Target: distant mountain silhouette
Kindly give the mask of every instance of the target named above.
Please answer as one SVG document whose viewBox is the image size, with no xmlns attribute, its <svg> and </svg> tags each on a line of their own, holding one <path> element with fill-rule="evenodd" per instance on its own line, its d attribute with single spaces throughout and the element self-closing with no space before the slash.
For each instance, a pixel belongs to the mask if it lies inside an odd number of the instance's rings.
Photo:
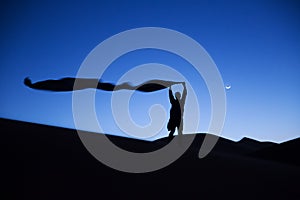
<svg viewBox="0 0 300 200">
<path fill-rule="evenodd" d="M 211 199 L 225 199 L 235 197 L 239 199 L 287 199 L 300 196 L 299 183 L 300 177 L 299 156 L 296 156 L 299 151 L 299 139 L 294 140 L 280 144 L 270 143 L 264 143 L 247 139 L 235 142 L 223 138 L 219 139 L 214 149 L 203 159 L 198 159 L 198 153 L 205 134 L 197 134 L 190 148 L 176 161 L 165 168 L 151 173 L 135 174 L 120 172 L 106 166 L 95 159 L 85 148 L 81 142 L 75 130 L 36 124 L 4 119 L 0 119 L 1 145 L 3 154 L 1 162 L 3 175 L 1 179 L 4 184 L 3 195 L 7 194 L 11 199 L 65 199 L 116 198 L 123 199 L 135 197 L 156 199 L 160 198 L 167 199 L 173 198 L 178 199 L 200 198 Z M 151 142 L 113 136 L 108 136 L 111 141 L 120 147 L 135 152 L 146 152 L 161 148 L 169 142 L 169 138 L 164 138 Z M 85 134 L 92 134 L 96 137 L 101 135 L 87 132 Z M 182 135 L 183 139 L 192 135 Z M 288 157 L 289 152 L 291 156 L 292 160 Z M 285 154 L 288 159 L 283 159 Z"/>
<path fill-rule="evenodd" d="M 264 159 L 272 160 L 283 163 L 287 163 L 300 166 L 300 158 L 299 154 L 300 146 L 300 138 L 298 138 L 293 140 L 281 143 L 282 144 L 273 145 L 266 148 L 261 149 L 254 152 L 250 155 Z"/>
</svg>

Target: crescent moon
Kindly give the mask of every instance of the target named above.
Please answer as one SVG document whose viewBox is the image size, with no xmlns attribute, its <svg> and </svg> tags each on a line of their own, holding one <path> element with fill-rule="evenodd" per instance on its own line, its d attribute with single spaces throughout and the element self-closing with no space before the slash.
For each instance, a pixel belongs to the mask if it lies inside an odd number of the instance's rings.
<svg viewBox="0 0 300 200">
<path fill-rule="evenodd" d="M 231 85 L 226 85 L 225 88 L 227 90 L 229 90 L 231 87 Z"/>
</svg>

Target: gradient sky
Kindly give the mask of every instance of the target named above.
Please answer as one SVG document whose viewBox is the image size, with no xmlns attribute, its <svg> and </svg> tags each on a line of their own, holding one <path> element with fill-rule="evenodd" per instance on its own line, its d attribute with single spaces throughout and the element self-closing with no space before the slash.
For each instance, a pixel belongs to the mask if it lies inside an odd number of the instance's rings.
<svg viewBox="0 0 300 200">
<path fill-rule="evenodd" d="M 0 81 L 1 101 L 0 117 L 65 127 L 74 128 L 72 112 L 72 92 L 54 93 L 43 91 L 36 91 L 23 86 L 23 79 L 28 76 L 34 81 L 67 77 L 75 77 L 81 64 L 90 51 L 101 42 L 111 36 L 129 29 L 141 27 L 162 27 L 179 31 L 193 38 L 205 48 L 216 64 L 222 76 L 224 83 L 232 86 L 227 92 L 227 114 L 222 136 L 234 140 L 238 140 L 245 136 L 259 140 L 281 142 L 300 136 L 300 96 L 299 92 L 300 80 L 300 4 L 295 1 L 164 1 L 109 1 L 13 1 L 1 2 L 0 63 Z M 193 69 L 186 61 L 175 55 L 161 51 L 148 49 L 130 53 L 121 57 L 112 64 L 103 78 L 108 81 L 116 81 L 127 70 L 137 65 L 154 62 L 171 66 L 185 75 L 195 88 L 200 99 L 200 110 L 201 114 L 199 132 L 205 132 L 209 123 L 210 109 L 209 96 L 200 77 L 192 77 Z M 136 94 L 136 102 L 145 102 L 132 107 L 132 116 L 139 124 L 148 123 L 147 110 L 152 103 L 160 103 L 165 106 L 167 113 L 169 109 L 167 90 L 144 96 Z M 98 118 L 105 118 L 108 133 L 122 135 L 109 117 L 109 111 L 100 109 L 110 100 L 110 93 L 98 91 L 96 96 Z M 168 134 L 164 128 L 160 136 Z"/>
</svg>

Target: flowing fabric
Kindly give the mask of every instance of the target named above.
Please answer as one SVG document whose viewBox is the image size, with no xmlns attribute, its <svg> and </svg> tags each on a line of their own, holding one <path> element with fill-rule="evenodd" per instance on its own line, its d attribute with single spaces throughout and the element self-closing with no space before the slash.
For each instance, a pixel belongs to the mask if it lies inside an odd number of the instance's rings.
<svg viewBox="0 0 300 200">
<path fill-rule="evenodd" d="M 178 84 L 183 82 L 179 82 L 160 80 L 151 80 L 138 85 L 134 86 L 127 82 L 117 85 L 111 83 L 103 82 L 97 79 L 79 78 L 75 78 L 67 77 L 62 79 L 54 80 L 46 80 L 33 83 L 31 81 L 28 77 L 24 79 L 24 84 L 29 87 L 33 89 L 44 90 L 58 92 L 64 92 L 68 91 L 81 90 L 91 88 L 107 91 L 128 90 L 136 90 L 142 92 L 152 92 L 164 89 L 169 87 L 174 84 Z"/>
</svg>

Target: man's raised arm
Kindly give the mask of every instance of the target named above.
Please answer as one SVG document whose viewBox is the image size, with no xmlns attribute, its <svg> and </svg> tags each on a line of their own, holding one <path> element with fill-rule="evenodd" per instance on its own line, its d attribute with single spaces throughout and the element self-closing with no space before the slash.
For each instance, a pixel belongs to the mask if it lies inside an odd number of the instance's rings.
<svg viewBox="0 0 300 200">
<path fill-rule="evenodd" d="M 182 83 L 184 88 L 183 87 L 182 100 L 184 103 L 187 95 L 186 83 L 184 82 Z"/>
<path fill-rule="evenodd" d="M 171 89 L 171 85 L 169 88 L 169 99 L 172 105 L 173 102 L 175 102 L 175 98 L 174 97 Z"/>
</svg>

